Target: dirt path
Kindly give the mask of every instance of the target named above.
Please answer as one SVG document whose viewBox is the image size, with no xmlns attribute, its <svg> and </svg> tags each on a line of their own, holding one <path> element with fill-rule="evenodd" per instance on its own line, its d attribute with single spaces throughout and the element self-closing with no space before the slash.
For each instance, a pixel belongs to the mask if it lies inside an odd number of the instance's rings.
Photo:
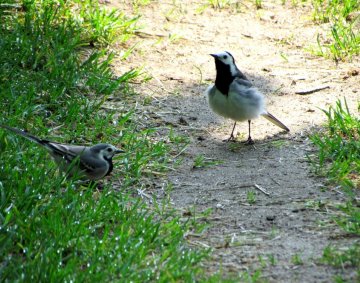
<svg viewBox="0 0 360 283">
<path fill-rule="evenodd" d="M 338 99 L 345 96 L 351 109 L 356 109 L 360 88 L 360 79 L 353 70 L 359 70 L 359 62 L 335 64 L 329 60 L 315 57 L 305 52 L 304 48 L 316 43 L 316 33 L 326 34 L 326 26 L 316 26 L 311 22 L 309 9 L 301 6 L 275 4 L 271 1 L 263 1 L 263 10 L 256 10 L 252 3 L 240 4 L 239 11 L 232 10 L 216 11 L 208 7 L 200 14 L 195 11 L 201 5 L 195 1 L 156 1 L 140 9 L 144 28 L 139 35 L 136 55 L 131 56 L 126 64 L 117 64 L 118 73 L 128 70 L 129 66 L 145 66 L 145 71 L 153 77 L 152 81 L 138 87 L 139 92 L 154 99 L 149 109 L 165 124 L 173 125 L 177 132 L 190 138 L 190 144 L 180 157 L 183 161 L 177 170 L 169 173 L 168 179 L 163 181 L 174 184 L 170 196 L 174 206 L 184 211 L 201 212 L 211 208 L 213 213 L 202 219 L 210 225 L 202 234 L 189 236 L 189 242 L 197 246 L 208 246 L 214 249 L 213 258 L 208 267 L 213 273 L 221 269 L 223 273 L 262 269 L 262 277 L 271 282 L 330 282 L 335 274 L 340 274 L 346 278 L 355 278 L 354 270 L 346 269 L 341 270 L 320 264 L 319 260 L 325 247 L 330 244 L 347 245 L 352 239 L 346 238 L 333 222 L 334 208 L 343 197 L 339 192 L 323 189 L 325 180 L 312 176 L 306 157 L 313 150 L 307 136 L 310 130 L 324 122 L 325 117 L 319 108 L 326 109 Z M 223 50 L 230 51 L 237 60 L 237 65 L 267 97 L 269 111 L 286 124 L 292 131 L 288 134 L 281 133 L 278 128 L 261 118 L 253 121 L 252 134 L 256 146 L 246 146 L 240 143 L 223 143 L 222 139 L 228 137 L 233 123 L 216 116 L 209 108 L 203 93 L 207 86 L 215 79 L 215 68 L 213 59 L 207 54 Z M 216 161 L 215 165 L 193 168 L 194 161 L 200 154 L 207 161 Z M 239 140 L 244 140 L 247 132 L 247 123 L 240 123 L 237 128 Z M 328 87 L 323 90 L 307 95 L 297 95 L 296 91 L 313 89 L 320 87 Z M 164 192 L 160 189 L 148 192 L 162 198 Z M 111 6 L 123 8 L 122 4 L 111 3 Z M 265 193 L 255 188 L 255 184 L 264 189 Z"/>
</svg>

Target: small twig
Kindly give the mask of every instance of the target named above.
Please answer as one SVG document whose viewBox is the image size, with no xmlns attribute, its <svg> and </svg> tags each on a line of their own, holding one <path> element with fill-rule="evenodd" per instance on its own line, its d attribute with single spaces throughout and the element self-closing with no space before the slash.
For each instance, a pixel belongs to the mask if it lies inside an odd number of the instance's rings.
<svg viewBox="0 0 360 283">
<path fill-rule="evenodd" d="M 173 184 L 172 187 L 175 188 L 179 188 L 184 186 L 187 187 L 192 187 L 197 186 L 195 187 L 200 187 L 203 185 L 199 183 L 181 183 L 179 184 Z"/>
<path fill-rule="evenodd" d="M 0 3 L 0 8 L 3 9 L 23 9 L 23 6 L 18 4 L 6 3 L 2 3 L 1 5 Z"/>
<path fill-rule="evenodd" d="M 255 183 L 254 186 L 254 187 L 263 193 L 268 196 L 270 196 L 270 194 L 263 188 Z"/>
<path fill-rule="evenodd" d="M 182 78 L 177 78 L 172 76 L 168 77 L 169 76 L 165 77 L 169 80 L 171 80 L 183 82 L 185 80 Z"/>
<path fill-rule="evenodd" d="M 184 148 L 183 146 L 183 149 L 177 154 L 173 157 L 173 161 L 174 160 L 180 156 L 187 148 L 187 144 Z"/>
<path fill-rule="evenodd" d="M 161 88 L 167 92 L 169 92 L 166 88 L 165 86 L 157 76 L 155 76 L 155 74 L 151 72 L 148 68 L 144 68 L 157 83 L 158 81 L 158 85 L 159 84 Z"/>
<path fill-rule="evenodd" d="M 64 124 L 60 124 L 62 125 L 59 125 L 51 129 L 50 131 L 54 132 L 55 131 L 64 126 Z"/>
<path fill-rule="evenodd" d="M 251 184 L 242 184 L 244 185 L 230 186 L 230 189 L 235 189 L 244 188 L 248 188 L 252 186 Z"/>
<path fill-rule="evenodd" d="M 278 236 L 277 236 L 274 238 L 270 239 L 270 241 L 275 241 L 282 238 L 281 237 L 279 234 Z"/>
<path fill-rule="evenodd" d="M 343 195 L 345 194 L 337 189 L 341 188 L 341 186 L 337 186 L 333 188 L 330 188 L 331 191 L 335 191 L 337 193 L 341 195 Z"/>
<path fill-rule="evenodd" d="M 174 115 L 181 114 L 181 111 L 177 110 L 178 111 L 169 111 L 155 112 L 153 113 L 161 117 L 163 117 L 165 114 L 165 116 L 171 114 L 169 115 Z"/>
<path fill-rule="evenodd" d="M 147 169 L 143 170 L 144 173 L 148 173 L 158 176 L 166 176 L 166 174 L 161 172 L 154 171 L 149 169 Z"/>
<path fill-rule="evenodd" d="M 203 76 L 201 68 L 195 65 L 193 66 L 198 70 L 200 74 L 200 78 L 199 83 L 200 85 L 203 81 Z"/>
<path fill-rule="evenodd" d="M 143 198 L 144 197 L 145 197 L 151 200 L 152 198 L 151 196 L 146 193 L 145 192 L 146 189 L 137 189 L 137 192 L 139 196 Z"/>
<path fill-rule="evenodd" d="M 330 88 L 330 86 L 323 86 L 321 87 L 320 87 L 308 90 L 300 91 L 296 91 L 295 94 L 304 95 L 312 94 L 312 93 L 320 91 L 326 89 Z"/>
<path fill-rule="evenodd" d="M 202 242 L 198 241 L 189 241 L 188 239 L 188 243 L 193 245 L 200 246 L 206 248 L 210 248 L 210 246 Z"/>
<path fill-rule="evenodd" d="M 280 184 L 277 180 L 272 177 L 269 178 L 275 183 L 280 186 Z"/>
<path fill-rule="evenodd" d="M 252 35 L 242 33 L 243 36 L 249 38 L 253 38 L 253 36 L 250 36 Z"/>
<path fill-rule="evenodd" d="M 151 33 L 143 31 L 135 31 L 136 32 L 134 33 L 140 37 L 144 38 L 149 37 L 167 37 L 167 35 L 163 34 L 159 34 Z"/>
</svg>

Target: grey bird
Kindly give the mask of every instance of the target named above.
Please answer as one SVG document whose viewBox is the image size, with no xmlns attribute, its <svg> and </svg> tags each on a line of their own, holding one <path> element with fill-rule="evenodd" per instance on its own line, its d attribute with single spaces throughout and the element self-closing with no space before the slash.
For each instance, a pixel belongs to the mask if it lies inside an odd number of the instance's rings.
<svg viewBox="0 0 360 283">
<path fill-rule="evenodd" d="M 235 121 L 231 134 L 228 141 L 236 139 L 233 135 L 237 121 L 248 121 L 249 129 L 247 143 L 252 144 L 254 143 L 251 137 L 250 125 L 252 120 L 260 116 L 262 116 L 281 128 L 286 131 L 291 131 L 285 125 L 266 110 L 265 107 L 264 95 L 256 88 L 252 84 L 242 72 L 237 67 L 233 56 L 227 51 L 214 54 L 210 54 L 215 60 L 216 72 L 216 77 L 215 84 L 210 86 L 206 92 L 210 108 L 217 114 L 226 118 L 229 118 Z"/>
<path fill-rule="evenodd" d="M 113 169 L 113 164 L 112 159 L 115 154 L 122 153 L 123 151 L 110 144 L 101 143 L 93 146 L 86 146 L 72 145 L 54 142 L 45 139 L 41 139 L 27 132 L 4 125 L 0 124 L 1 127 L 26 138 L 40 145 L 46 149 L 58 165 L 61 170 L 66 173 L 68 177 L 77 176 L 84 181 L 96 181 L 110 174 Z"/>
</svg>

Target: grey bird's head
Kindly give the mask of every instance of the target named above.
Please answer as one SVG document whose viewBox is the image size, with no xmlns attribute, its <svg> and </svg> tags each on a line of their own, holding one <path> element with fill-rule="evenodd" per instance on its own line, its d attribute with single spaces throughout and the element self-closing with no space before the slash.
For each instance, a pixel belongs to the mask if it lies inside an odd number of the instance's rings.
<svg viewBox="0 0 360 283">
<path fill-rule="evenodd" d="M 236 77 L 241 77 L 243 76 L 236 66 L 234 58 L 230 53 L 226 51 L 223 51 L 218 53 L 210 54 L 215 60 L 216 72 L 216 76 L 215 85 L 219 91 L 225 95 L 227 95 L 229 90 L 230 85 Z"/>
<path fill-rule="evenodd" d="M 96 154 L 98 154 L 101 156 L 106 160 L 111 160 L 115 154 L 122 153 L 125 151 L 121 150 L 110 144 L 106 144 L 100 143 L 102 144 L 98 144 L 91 147 L 90 150 Z"/>
<path fill-rule="evenodd" d="M 227 75 L 234 77 L 238 75 L 239 71 L 237 67 L 236 68 L 235 60 L 231 53 L 226 51 L 222 51 L 222 52 L 210 54 L 215 59 L 215 63 L 217 71 L 218 72 L 223 72 L 227 73 L 230 72 Z"/>
<path fill-rule="evenodd" d="M 233 56 L 229 52 L 225 51 L 222 51 L 222 52 L 210 54 L 211 56 L 215 58 L 215 61 L 219 61 L 226 65 L 235 65 L 235 61 Z"/>
</svg>

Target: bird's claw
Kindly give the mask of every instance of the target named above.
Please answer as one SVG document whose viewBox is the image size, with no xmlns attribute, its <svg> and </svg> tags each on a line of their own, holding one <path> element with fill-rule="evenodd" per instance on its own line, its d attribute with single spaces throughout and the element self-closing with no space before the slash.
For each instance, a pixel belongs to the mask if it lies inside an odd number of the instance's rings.
<svg viewBox="0 0 360 283">
<path fill-rule="evenodd" d="M 230 136 L 228 139 L 224 139 L 223 142 L 235 142 L 236 140 L 233 134 L 231 135 Z"/>
<path fill-rule="evenodd" d="M 244 143 L 247 145 L 253 145 L 255 143 L 250 136 L 249 136 L 246 142 Z"/>
</svg>

